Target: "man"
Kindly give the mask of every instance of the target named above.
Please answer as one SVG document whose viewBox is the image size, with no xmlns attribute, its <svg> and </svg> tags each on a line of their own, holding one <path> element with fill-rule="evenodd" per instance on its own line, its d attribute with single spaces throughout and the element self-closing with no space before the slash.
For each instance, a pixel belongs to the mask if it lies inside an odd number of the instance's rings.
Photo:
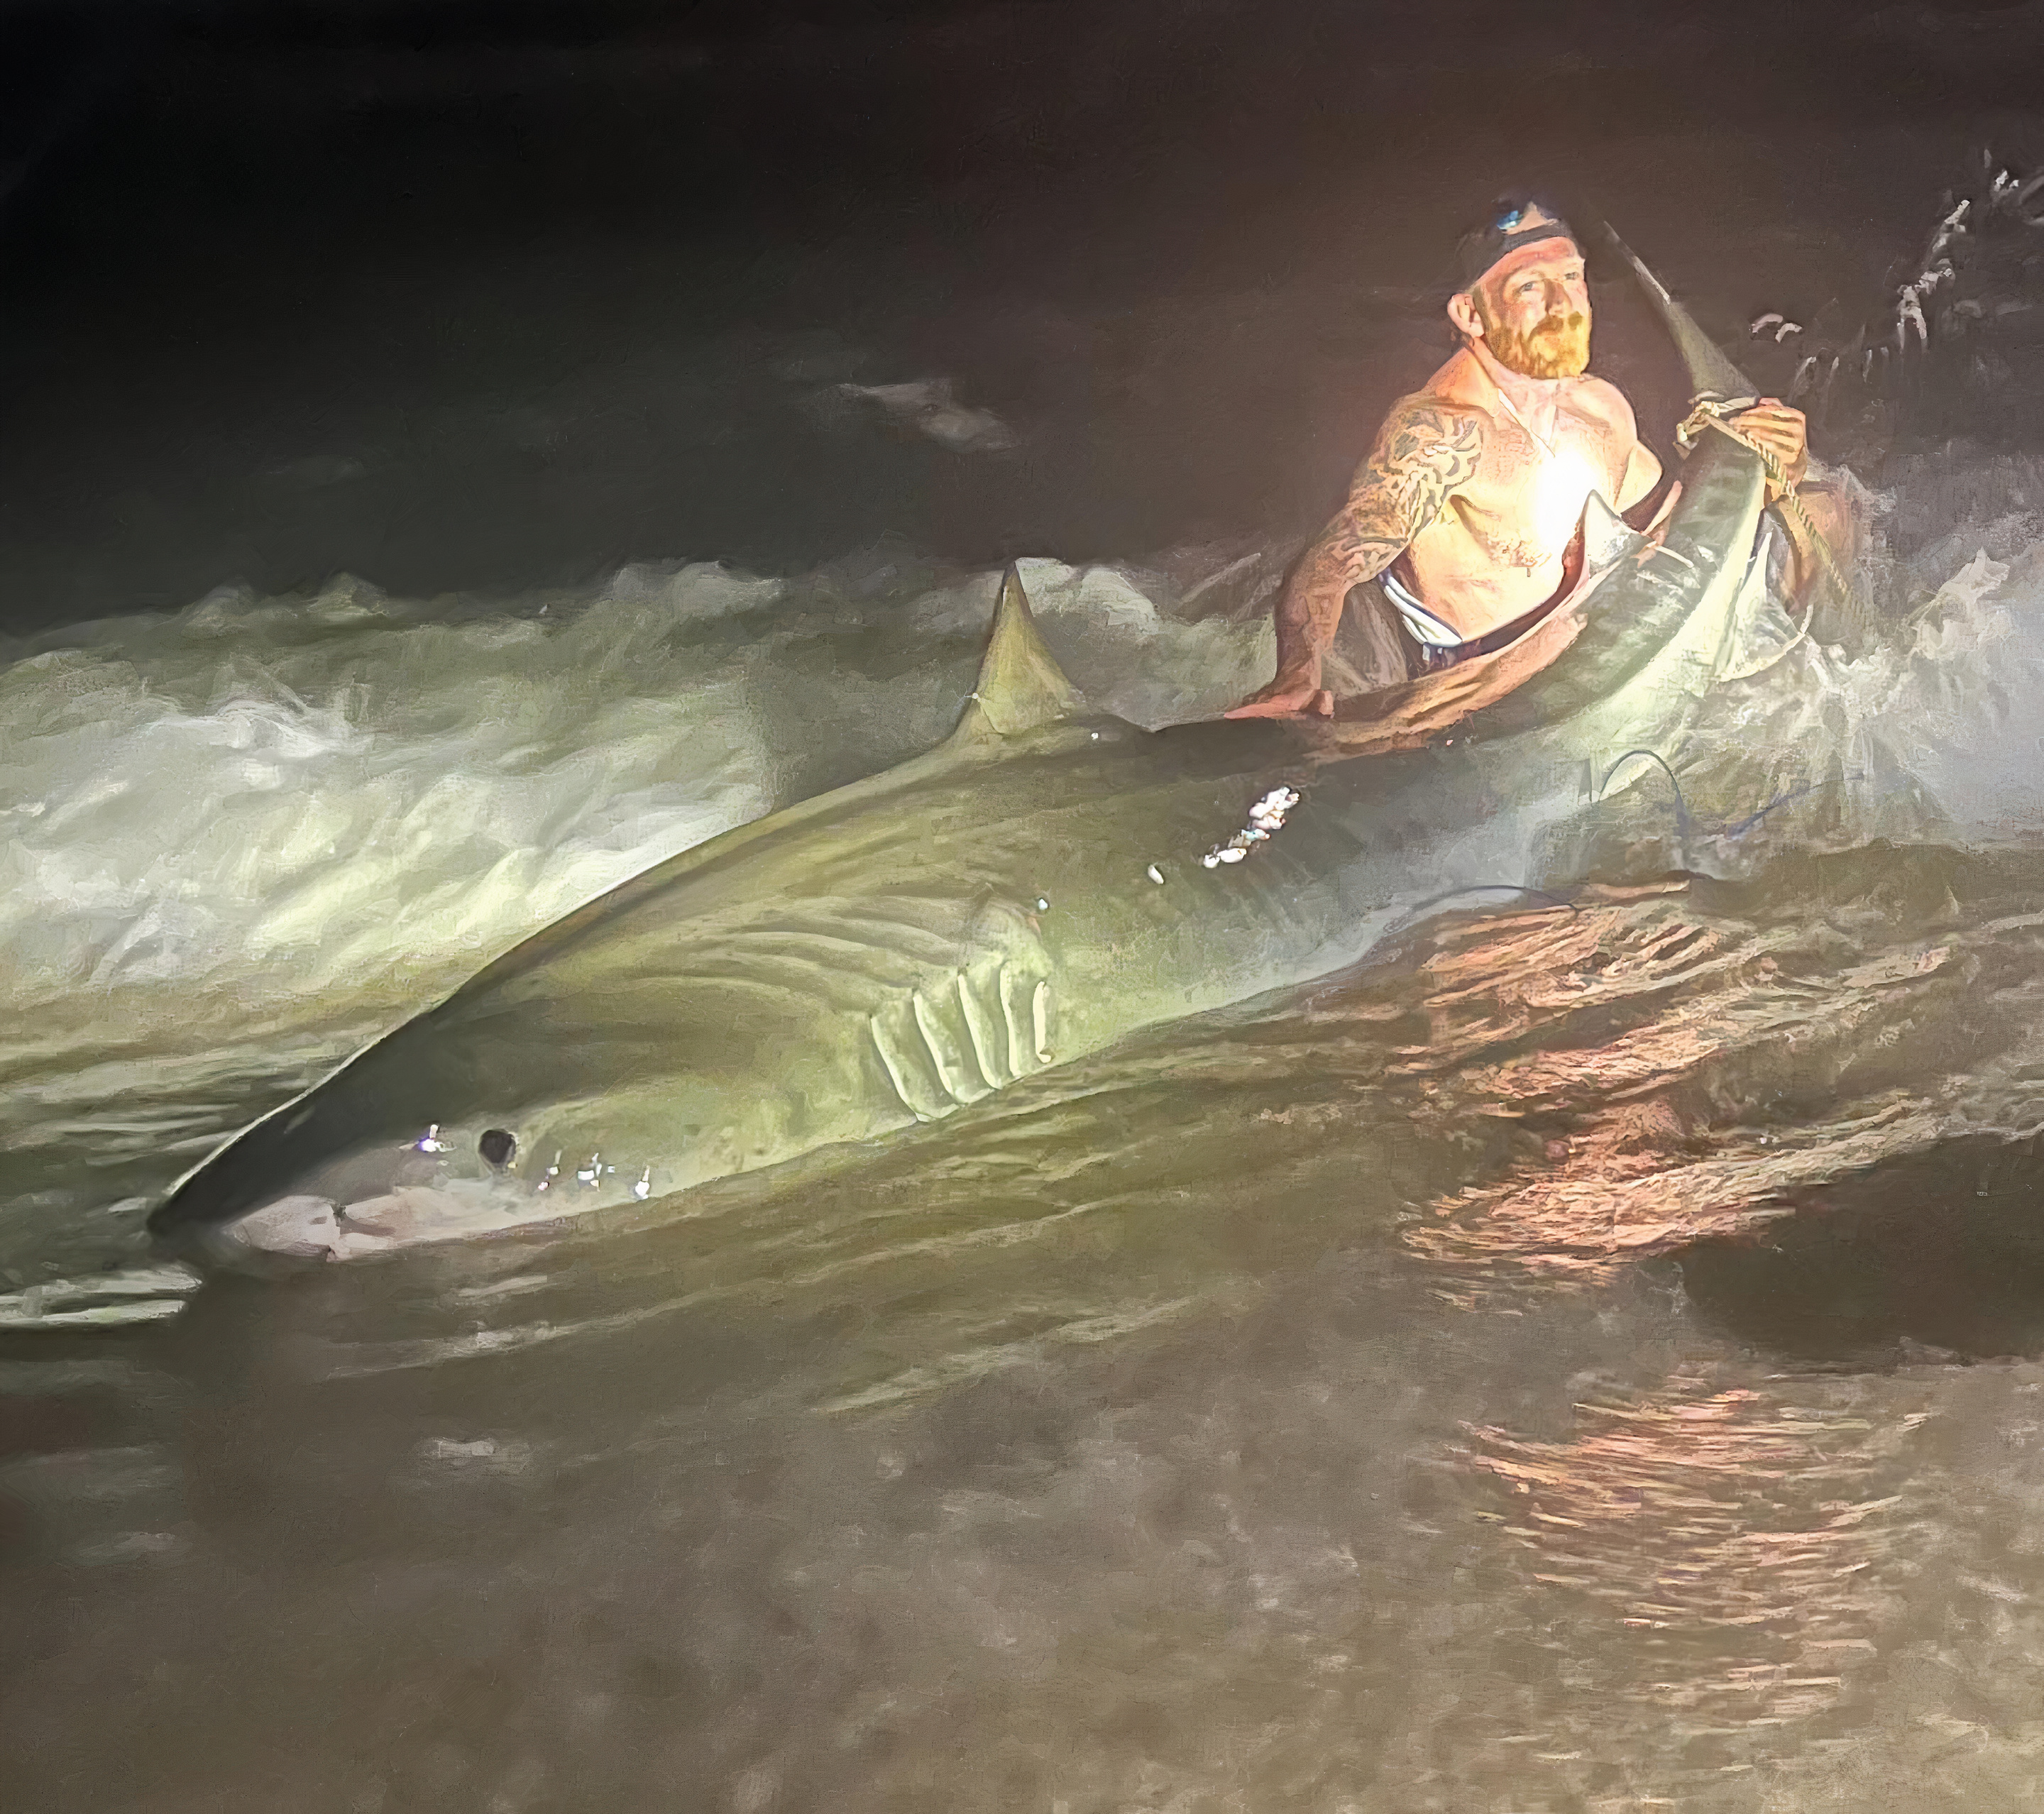
<svg viewBox="0 0 2044 1814">
<path fill-rule="evenodd" d="M 1553 210 L 1535 201 L 1500 203 L 1488 224 L 1460 242 L 1462 284 L 1447 306 L 1463 345 L 1421 391 L 1396 403 L 1355 478 L 1347 504 L 1297 567 L 1277 608 L 1278 675 L 1229 717 L 1331 713 L 1335 690 L 1367 690 L 1487 653 L 1520 636 L 1566 598 L 1580 571 L 1581 510 L 1593 489 L 1621 513 L 1651 496 L 1662 476 L 1659 459 L 1639 440 L 1633 410 L 1615 386 L 1586 374 L 1592 319 L 1582 255 L 1570 229 Z M 1804 417 L 1769 399 L 1735 419 L 1740 434 L 1773 452 L 1792 486 L 1807 470 Z M 1346 605 L 1351 621 L 1331 661 Z"/>
</svg>

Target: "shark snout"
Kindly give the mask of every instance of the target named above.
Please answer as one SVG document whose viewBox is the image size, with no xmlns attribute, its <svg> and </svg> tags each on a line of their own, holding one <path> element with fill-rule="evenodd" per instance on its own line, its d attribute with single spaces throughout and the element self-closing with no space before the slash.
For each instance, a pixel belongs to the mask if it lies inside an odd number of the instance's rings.
<svg viewBox="0 0 2044 1814">
<path fill-rule="evenodd" d="M 405 1183 L 344 1204 L 328 1196 L 300 1191 L 282 1195 L 239 1217 L 215 1226 L 210 1244 L 223 1259 L 240 1252 L 317 1262 L 356 1258 L 426 1239 L 487 1232 L 517 1217 L 529 1193 L 499 1183 L 463 1178 L 428 1184 Z"/>
<path fill-rule="evenodd" d="M 413 1190 L 348 1205 L 325 1197 L 302 1193 L 283 1196 L 236 1219 L 216 1226 L 208 1243 L 220 1258 L 248 1252 L 287 1259 L 317 1262 L 356 1258 L 399 1244 L 425 1210 L 430 1220 L 432 1207 L 406 1199 L 431 1198 L 442 1193 Z"/>
<path fill-rule="evenodd" d="M 217 1233 L 240 1247 L 281 1257 L 321 1261 L 343 1255 L 340 1207 L 328 1198 L 298 1193 L 279 1198 L 218 1229 Z"/>
</svg>

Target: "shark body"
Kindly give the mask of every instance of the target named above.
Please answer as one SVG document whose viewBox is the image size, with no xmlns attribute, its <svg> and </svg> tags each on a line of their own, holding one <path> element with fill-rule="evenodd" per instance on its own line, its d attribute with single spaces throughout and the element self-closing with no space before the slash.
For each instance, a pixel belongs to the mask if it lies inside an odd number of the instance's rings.
<svg viewBox="0 0 2044 1814">
<path fill-rule="evenodd" d="M 1589 576 L 1577 597 L 1509 650 L 1365 701 L 1360 717 L 1327 723 L 1220 721 L 1151 732 L 1086 713 L 1035 635 L 1018 578 L 1008 577 L 979 684 L 953 737 L 922 758 L 728 832 L 637 876 L 540 932 L 226 1144 L 179 1182 L 150 1223 L 159 1237 L 217 1254 L 251 1248 L 332 1259 L 602 1210 L 941 1118 L 1137 1030 L 1321 976 L 1362 959 L 1390 930 L 1461 890 L 1529 880 L 1543 840 L 1583 806 L 1585 776 L 1631 748 L 1670 745 L 1721 667 L 1746 582 L 1765 482 L 1757 457 L 1726 436 L 1708 436 L 1684 469 L 1681 496 L 1656 540 L 1642 541 L 1591 502 Z M 1739 395 L 1740 376 L 1642 269 L 1700 395 Z"/>
</svg>

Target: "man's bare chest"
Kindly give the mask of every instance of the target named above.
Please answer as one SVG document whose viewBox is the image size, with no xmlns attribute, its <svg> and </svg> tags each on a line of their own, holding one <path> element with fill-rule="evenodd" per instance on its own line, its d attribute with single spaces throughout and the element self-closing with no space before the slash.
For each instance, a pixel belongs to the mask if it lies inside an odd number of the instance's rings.
<svg viewBox="0 0 2044 1814">
<path fill-rule="evenodd" d="M 1477 466 L 1460 491 L 1470 502 L 1509 510 L 1558 470 L 1602 486 L 1615 484 L 1623 471 L 1627 452 L 1614 424 L 1600 416 L 1564 408 L 1539 419 L 1527 419 L 1507 408 L 1488 423 Z"/>
<path fill-rule="evenodd" d="M 1456 489 L 1425 540 L 1439 544 L 1439 553 L 1453 560 L 1536 571 L 1560 557 L 1575 531 L 1587 494 L 1593 490 L 1615 501 L 1619 493 L 1627 452 L 1615 426 L 1601 418 L 1562 409 L 1536 422 L 1495 418 L 1487 425 L 1479 457 L 1470 475 Z M 1467 553 L 1454 556 L 1446 543 L 1463 542 Z"/>
</svg>

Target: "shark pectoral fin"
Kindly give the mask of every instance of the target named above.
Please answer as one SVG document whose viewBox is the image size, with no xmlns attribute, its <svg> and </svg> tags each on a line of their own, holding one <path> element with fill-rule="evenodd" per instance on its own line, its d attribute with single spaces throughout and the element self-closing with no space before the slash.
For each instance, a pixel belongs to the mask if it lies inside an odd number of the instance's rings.
<svg viewBox="0 0 2044 1814">
<path fill-rule="evenodd" d="M 953 742 L 978 742 L 1022 732 L 1074 713 L 1080 709 L 1082 698 L 1041 640 L 1016 570 L 1011 565 L 1005 577 L 993 617 L 989 640 L 974 693 L 952 739 Z"/>
<path fill-rule="evenodd" d="M 1610 566 L 1644 542 L 1644 538 L 1624 522 L 1598 492 L 1593 490 L 1587 496 L 1582 521 L 1585 572 L 1595 574 Z"/>
</svg>

